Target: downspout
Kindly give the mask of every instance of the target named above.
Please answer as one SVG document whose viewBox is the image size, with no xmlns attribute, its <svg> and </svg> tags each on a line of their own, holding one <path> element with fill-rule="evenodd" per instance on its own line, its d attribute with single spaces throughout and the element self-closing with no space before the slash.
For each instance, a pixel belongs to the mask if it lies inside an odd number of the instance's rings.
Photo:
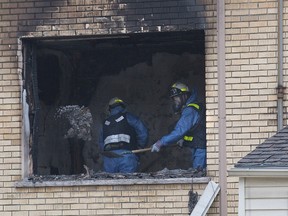
<svg viewBox="0 0 288 216">
<path fill-rule="evenodd" d="M 217 3 L 217 60 L 218 82 L 218 110 L 219 132 L 219 174 L 220 196 L 220 216 L 227 216 L 227 176 L 226 141 L 226 104 L 225 81 L 225 59 L 226 61 L 225 54 L 225 0 L 218 0 Z"/>
<path fill-rule="evenodd" d="M 278 77 L 277 96 L 277 129 L 278 131 L 282 129 L 283 127 L 283 97 L 284 93 L 283 80 L 283 0 L 279 0 L 278 7 Z"/>
</svg>

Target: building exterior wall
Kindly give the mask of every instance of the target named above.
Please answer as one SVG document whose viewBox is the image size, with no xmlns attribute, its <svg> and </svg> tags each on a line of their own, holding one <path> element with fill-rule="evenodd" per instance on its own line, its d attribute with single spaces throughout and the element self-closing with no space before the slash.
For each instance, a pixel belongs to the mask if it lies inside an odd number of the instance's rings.
<svg viewBox="0 0 288 216">
<path fill-rule="evenodd" d="M 1 215 L 52 215 L 62 215 L 188 215 L 188 200 L 187 191 L 191 190 L 191 185 L 154 185 L 120 186 L 88 186 L 60 187 L 24 188 L 10 191 L 6 189 L 6 195 L 2 195 L 2 199 Z M 201 192 L 202 188 L 195 187 L 195 191 Z"/>
<path fill-rule="evenodd" d="M 233 1 L 226 1 L 226 59 L 226 77 L 227 139 L 227 152 L 228 170 L 241 158 L 253 150 L 259 144 L 276 133 L 277 129 L 277 86 L 278 52 L 277 19 L 278 1 L 256 1 L 247 2 Z M 235 195 L 237 186 L 238 178 L 230 177 L 228 180 L 228 190 L 232 193 L 227 195 L 230 202 L 228 209 L 234 212 L 233 207 L 237 203 L 231 204 L 238 199 Z M 287 41 L 284 34 L 284 67 L 283 71 L 284 81 L 284 88 L 287 84 L 287 63 L 285 59 L 287 49 L 285 45 Z M 284 125 L 287 125 L 287 97 L 284 93 Z M 284 11 L 287 10 L 287 1 L 284 1 Z M 287 17 L 284 13 L 284 24 Z M 284 33 L 288 29 L 284 26 Z"/>
<path fill-rule="evenodd" d="M 217 61 L 216 0 L 191 1 L 183 0 L 174 1 L 94 0 L 30 0 L 2 0 L 0 4 L 0 149 L 0 212 L 2 216 L 30 215 L 187 215 L 188 192 L 191 188 L 191 184 L 155 185 L 107 186 L 48 187 L 32 188 L 14 188 L 14 182 L 21 180 L 21 127 L 22 123 L 21 108 L 21 68 L 19 63 L 22 59 L 17 57 L 19 37 L 37 37 L 117 34 L 158 31 L 176 31 L 198 29 L 205 29 L 206 73 L 207 129 L 208 149 L 208 175 L 218 182 L 218 149 Z M 242 157 L 252 150 L 260 143 L 275 133 L 277 129 L 277 97 L 276 93 L 277 77 L 277 0 L 262 0 L 244 1 L 226 0 L 225 12 L 226 18 L 226 87 L 227 153 L 228 169 Z M 238 178 L 228 177 L 228 215 L 237 215 L 238 189 Z M 217 200 L 209 211 L 209 215 L 219 215 L 218 204 Z M 286 72 L 287 64 L 285 60 L 286 54 L 284 50 L 284 87 L 287 82 Z M 200 194 L 205 185 L 199 184 L 196 188 Z M 284 114 L 287 106 L 286 96 L 284 96 Z M 288 7 L 288 2 L 284 0 L 284 9 Z M 288 16 L 284 15 L 284 24 Z M 284 37 L 284 49 L 286 41 Z M 284 32 L 288 31 L 285 26 Z"/>
</svg>

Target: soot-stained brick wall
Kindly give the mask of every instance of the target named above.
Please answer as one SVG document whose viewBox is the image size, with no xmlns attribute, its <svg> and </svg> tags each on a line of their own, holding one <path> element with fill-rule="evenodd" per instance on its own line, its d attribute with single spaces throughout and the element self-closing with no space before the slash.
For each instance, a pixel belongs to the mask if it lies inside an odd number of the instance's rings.
<svg viewBox="0 0 288 216">
<path fill-rule="evenodd" d="M 204 29 L 207 25 L 204 17 L 205 1 L 188 0 L 168 1 L 158 0 L 160 1 L 152 1 L 148 0 L 136 1 L 124 0 L 120 1 L 112 0 L 84 0 L 32 1 L 26 2 L 18 0 L 12 3 L 8 2 L 2 5 L 1 13 L 6 15 L 2 16 L 4 22 L 11 22 L 8 28 L 13 28 L 9 35 L 16 37 L 21 36 L 53 36 L 76 35 L 107 34 L 121 34 L 126 33 L 170 31 L 198 29 Z"/>
<path fill-rule="evenodd" d="M 64 37 L 95 36 L 102 36 L 117 35 L 122 36 L 133 33 L 137 34 L 141 33 L 158 32 L 169 32 L 188 31 L 198 29 L 205 29 L 210 26 L 206 23 L 204 11 L 206 7 L 214 4 L 204 1 L 145 1 L 137 1 L 81 0 L 29 1 L 16 0 L 12 2 L 4 0 L 1 4 L 1 23 L 2 49 L 16 54 L 17 49 L 19 49 L 18 42 L 19 37 L 27 38 L 46 38 L 53 37 L 57 40 Z M 56 162 L 62 164 L 61 167 L 70 166 L 71 161 L 67 160 L 68 155 L 65 162 Z M 83 96 L 80 100 L 75 94 L 74 96 L 79 103 L 81 99 L 87 103 L 89 100 Z M 56 158 L 61 150 L 51 156 Z M 49 166 L 54 167 L 54 162 L 50 162 Z M 131 98 L 127 101 L 131 104 Z M 55 91 L 51 94 L 55 93 L 58 89 L 54 89 Z M 68 71 L 70 67 L 66 65 Z M 67 151 L 63 150 L 70 156 Z"/>
</svg>

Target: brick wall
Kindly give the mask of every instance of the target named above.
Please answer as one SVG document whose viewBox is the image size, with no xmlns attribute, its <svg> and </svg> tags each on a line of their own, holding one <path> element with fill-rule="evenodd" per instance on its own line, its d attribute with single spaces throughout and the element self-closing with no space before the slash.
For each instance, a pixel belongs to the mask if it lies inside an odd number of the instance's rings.
<svg viewBox="0 0 288 216">
<path fill-rule="evenodd" d="M 9 195 L 4 195 L 2 199 L 4 205 L 1 210 L 1 215 L 55 215 L 142 215 L 188 215 L 188 209 L 187 207 L 189 198 L 187 192 L 191 189 L 191 185 L 179 185 L 142 185 L 134 186 L 92 186 L 58 187 L 37 188 L 23 189 L 18 189 Z M 201 192 L 202 188 L 194 186 L 195 191 Z"/>
<path fill-rule="evenodd" d="M 113 0 L 29 0 L 1 0 L 0 7 L 0 149 L 0 212 L 2 216 L 63 215 L 187 215 L 188 192 L 191 188 L 191 184 L 155 185 L 111 186 L 46 187 L 34 188 L 14 188 L 14 182 L 21 180 L 21 103 L 20 99 L 21 87 L 21 73 L 18 62 L 22 59 L 17 59 L 18 37 L 76 36 L 81 35 L 116 34 L 158 31 L 174 31 L 196 29 L 205 29 L 207 118 L 208 158 L 208 173 L 217 183 L 218 177 L 218 142 L 217 91 L 216 0 L 191 1 L 183 0 L 173 1 L 125 0 L 119 1 Z M 277 129 L 276 115 L 277 62 L 277 0 L 262 0 L 244 1 L 226 0 L 226 49 L 227 149 L 228 170 L 236 162 L 254 148 L 258 144 L 275 133 Z M 238 178 L 228 177 L 228 209 L 229 215 L 237 215 L 237 187 Z M 219 215 L 216 201 L 208 215 Z M 200 184 L 195 187 L 200 194 L 205 185 Z M 284 61 L 284 74 L 288 64 Z M 284 75 L 285 87 L 288 78 Z M 284 99 L 285 111 L 288 104 Z M 286 10 L 288 2 L 284 2 Z M 284 15 L 285 21 L 288 16 Z M 288 30 L 285 26 L 284 32 Z M 285 123 L 287 119 L 285 114 Z"/>
<path fill-rule="evenodd" d="M 277 19 L 277 13 L 278 1 L 270 0 L 264 1 L 257 0 L 248 2 L 230 1 L 226 1 L 226 66 L 226 73 L 227 127 L 227 160 L 230 167 L 249 152 L 254 149 L 257 145 L 276 133 L 277 129 L 277 96 L 276 92 L 277 84 L 277 48 L 277 32 L 278 28 Z M 227 198 L 232 201 L 228 210 L 232 212 L 238 209 L 233 209 L 233 201 L 239 199 L 234 195 L 238 192 L 233 188 L 237 188 L 238 178 L 228 178 L 230 193 Z M 287 116 L 284 115 L 284 124 L 287 125 Z M 286 74 L 284 66 L 284 78 Z M 284 82 L 285 87 L 288 82 Z"/>
</svg>

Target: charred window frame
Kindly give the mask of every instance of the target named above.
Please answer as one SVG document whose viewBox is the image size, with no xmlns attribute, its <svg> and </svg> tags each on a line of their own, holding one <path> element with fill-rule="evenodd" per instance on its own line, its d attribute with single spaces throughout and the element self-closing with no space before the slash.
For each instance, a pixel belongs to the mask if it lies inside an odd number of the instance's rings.
<svg viewBox="0 0 288 216">
<path fill-rule="evenodd" d="M 40 108 L 39 106 L 38 87 L 36 65 L 36 58 L 35 47 L 34 43 L 25 43 L 25 45 L 23 48 L 23 69 L 22 78 L 23 82 L 22 97 L 23 118 L 22 129 L 22 150 L 23 154 L 22 159 L 22 176 L 25 177 L 34 173 L 37 173 L 36 167 L 37 167 L 37 158 L 36 156 L 37 152 L 39 120 L 39 112 Z M 33 162 L 32 163 L 32 158 L 35 158 Z M 33 148 L 31 147 L 33 143 Z M 33 166 L 34 163 L 36 166 Z"/>
<path fill-rule="evenodd" d="M 42 142 L 43 138 L 43 122 L 55 115 L 51 114 L 43 117 L 43 103 L 46 103 L 45 110 L 47 110 L 51 104 L 59 106 L 72 105 L 78 105 L 81 107 L 88 107 L 92 96 L 86 98 L 88 90 L 84 85 L 93 86 L 90 82 L 98 83 L 99 79 L 104 76 L 113 76 L 118 74 L 122 71 L 132 67 L 140 69 L 134 65 L 138 65 L 144 62 L 149 62 L 143 67 L 151 66 L 154 60 L 152 54 L 165 53 L 157 59 L 159 66 L 151 69 L 156 69 L 161 66 L 160 61 L 169 61 L 170 57 L 165 60 L 165 55 L 173 55 L 180 59 L 173 70 L 176 70 L 182 62 L 190 58 L 194 55 L 201 55 L 201 61 L 205 62 L 204 43 L 204 31 L 200 30 L 189 32 L 151 33 L 142 34 L 124 35 L 117 36 L 65 38 L 30 38 L 22 39 L 23 49 L 23 91 L 22 95 L 23 101 L 23 157 L 22 164 L 24 177 L 32 175 L 57 175 L 66 174 L 71 175 L 85 172 L 83 158 L 75 154 L 79 151 L 83 151 L 83 142 L 69 139 L 70 151 L 71 160 L 69 164 L 70 168 L 63 172 L 51 162 L 47 163 L 50 167 L 43 168 L 41 161 L 43 156 L 43 152 L 50 148 L 43 148 Z M 204 62 L 198 72 L 195 67 L 190 71 L 188 71 L 189 64 L 180 69 L 181 72 L 170 75 L 171 79 L 167 84 L 173 80 L 179 79 L 183 79 L 195 76 L 201 76 L 201 86 L 202 102 L 205 103 L 205 67 Z M 113 53 L 112 58 L 119 56 L 119 60 L 116 60 L 114 66 L 111 66 L 111 61 L 101 65 L 94 71 L 98 71 L 96 75 L 89 69 L 83 72 L 84 78 L 77 74 L 81 69 L 85 68 L 85 64 L 94 66 L 97 65 L 89 55 L 97 57 L 99 62 L 108 57 Z M 67 71 L 74 71 L 69 79 L 69 83 L 75 87 L 76 89 L 70 88 L 64 93 L 58 92 L 60 87 L 53 84 L 62 82 L 62 85 L 69 85 L 68 83 L 63 84 L 63 80 L 67 75 L 59 65 L 64 63 Z M 147 157 L 145 162 L 147 166 L 142 166 L 142 172 L 152 172 L 157 170 L 150 167 L 157 161 L 154 154 L 154 158 Z M 137 115 L 145 118 L 141 111 L 137 109 L 137 104 L 133 106 L 133 95 L 128 101 Z M 158 81 L 154 83 L 155 91 L 160 91 L 156 85 L 162 85 L 161 80 L 164 76 L 160 74 Z M 60 102 L 57 100 L 58 94 L 67 94 L 71 95 Z M 124 65 L 121 55 L 121 51 L 128 55 Z M 162 132 L 154 137 L 154 140 L 149 139 L 149 146 L 154 141 L 156 136 L 160 137 L 166 133 Z M 163 113 L 162 118 L 168 118 L 173 119 L 170 113 Z M 87 153 L 93 158 L 100 158 L 99 154 Z M 156 114 L 151 111 L 151 116 L 147 117 L 144 121 L 145 123 Z M 166 90 L 161 91 L 159 97 L 165 97 Z M 52 96 L 42 96 L 49 91 L 52 92 Z M 74 69 L 80 61 L 82 68 Z M 158 157 L 167 156 L 167 152 L 165 152 Z M 156 125 L 160 127 L 165 126 L 165 123 Z M 98 52 L 103 54 L 102 58 L 97 55 Z M 39 159 L 39 151 L 42 151 L 42 156 Z M 81 93 L 77 92 L 78 88 L 82 88 Z M 104 100 L 101 104 L 102 110 L 104 107 Z M 99 124 L 99 122 L 94 122 L 93 126 Z M 96 116 L 103 117 L 103 113 Z M 47 139 L 53 138 L 49 134 Z M 47 85 L 43 90 L 43 84 Z M 165 102 L 165 106 L 171 106 Z M 151 106 L 153 108 L 152 104 L 147 105 L 147 107 Z M 156 99 L 152 103 L 157 103 Z M 44 170 L 49 168 L 49 172 Z M 87 166 L 93 170 L 93 167 Z M 183 57 L 187 52 L 187 56 Z M 108 65 L 108 69 L 104 67 Z M 190 75 L 186 73 L 194 73 Z M 148 128 L 152 130 L 156 128 Z M 53 151 L 52 147 L 49 151 Z M 52 69 L 49 73 L 49 68 Z"/>
</svg>

